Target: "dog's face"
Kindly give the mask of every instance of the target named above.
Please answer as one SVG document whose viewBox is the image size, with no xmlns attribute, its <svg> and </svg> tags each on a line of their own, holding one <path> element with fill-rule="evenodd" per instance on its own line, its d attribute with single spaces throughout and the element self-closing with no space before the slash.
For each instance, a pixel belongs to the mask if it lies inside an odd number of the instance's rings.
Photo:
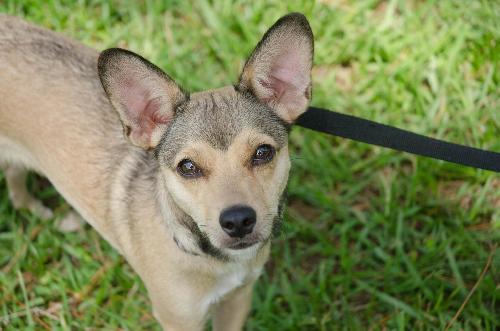
<svg viewBox="0 0 500 331">
<path fill-rule="evenodd" d="M 189 95 L 180 89 L 174 81 L 159 69 L 136 54 L 118 49 L 104 50 L 99 59 L 99 73 L 104 89 L 121 118 L 125 134 L 133 144 L 154 151 L 160 166 L 161 178 L 171 199 L 184 214 L 179 221 L 190 231 L 202 250 L 220 256 L 234 255 L 239 251 L 252 250 L 261 246 L 279 226 L 280 203 L 287 182 L 290 165 L 287 142 L 289 125 L 307 108 L 311 95 L 310 73 L 312 64 L 313 46 L 312 32 L 304 16 L 299 14 L 291 14 L 279 19 L 264 36 L 246 63 L 237 85 L 216 90 L 196 93 Z"/>
<path fill-rule="evenodd" d="M 157 148 L 157 154 L 169 193 L 177 205 L 194 220 L 199 229 L 205 233 L 213 246 L 222 249 L 242 249 L 264 241 L 270 237 L 273 227 L 277 227 L 279 201 L 287 182 L 289 167 L 287 144 L 287 124 L 273 112 L 250 95 L 236 91 L 232 86 L 218 90 L 194 94 L 179 110 L 171 125 L 161 140 Z"/>
</svg>

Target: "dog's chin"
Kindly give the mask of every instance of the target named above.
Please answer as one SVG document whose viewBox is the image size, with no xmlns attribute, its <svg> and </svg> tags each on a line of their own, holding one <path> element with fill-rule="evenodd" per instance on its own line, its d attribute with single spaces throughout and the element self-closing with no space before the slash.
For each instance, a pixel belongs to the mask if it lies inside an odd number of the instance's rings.
<svg viewBox="0 0 500 331">
<path fill-rule="evenodd" d="M 236 244 L 232 245 L 233 248 L 227 247 L 224 251 L 228 256 L 234 260 L 238 261 L 246 260 L 250 260 L 256 257 L 259 251 L 263 244 L 261 241 L 251 244 L 247 243 L 238 245 Z"/>
</svg>

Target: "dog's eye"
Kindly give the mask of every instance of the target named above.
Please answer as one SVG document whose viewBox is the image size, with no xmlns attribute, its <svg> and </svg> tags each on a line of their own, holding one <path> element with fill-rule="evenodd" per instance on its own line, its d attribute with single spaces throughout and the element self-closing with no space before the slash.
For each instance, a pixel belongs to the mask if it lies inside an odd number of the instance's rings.
<svg viewBox="0 0 500 331">
<path fill-rule="evenodd" d="M 257 165 L 264 164 L 270 162 L 273 158 L 275 154 L 275 150 L 272 146 L 265 144 L 264 145 L 260 145 L 256 150 L 253 156 L 252 163 L 253 165 Z"/>
<path fill-rule="evenodd" d="M 177 170 L 182 177 L 195 178 L 201 176 L 202 174 L 201 170 L 198 167 L 192 160 L 186 159 L 182 159 L 184 160 L 180 161 L 177 167 Z"/>
</svg>

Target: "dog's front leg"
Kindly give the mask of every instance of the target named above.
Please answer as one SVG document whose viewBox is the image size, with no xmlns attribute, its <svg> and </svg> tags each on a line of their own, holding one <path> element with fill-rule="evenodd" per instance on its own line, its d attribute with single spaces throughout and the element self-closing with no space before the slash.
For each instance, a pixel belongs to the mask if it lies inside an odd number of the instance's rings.
<svg viewBox="0 0 500 331">
<path fill-rule="evenodd" d="M 165 331 L 200 331 L 204 330 L 208 316 L 208 311 L 209 307 L 201 304 L 203 300 L 203 284 L 200 288 L 197 286 L 203 283 L 196 276 L 192 277 L 176 269 L 172 268 L 172 264 L 168 263 L 164 267 L 161 263 L 153 264 L 149 263 L 148 272 L 143 264 L 140 270 L 143 272 L 141 276 L 148 290 L 149 295 L 153 308 L 153 312 L 155 317 Z"/>
<path fill-rule="evenodd" d="M 244 324 L 251 307 L 253 284 L 252 283 L 236 290 L 223 300 L 217 304 L 214 311 L 213 322 L 213 327 L 214 331 L 237 331 L 242 330 Z"/>
<path fill-rule="evenodd" d="M 205 327 L 207 319 L 207 314 L 200 311 L 199 309 L 199 303 L 192 300 L 191 299 L 189 291 L 179 291 L 181 292 L 185 292 L 183 296 L 171 291 L 165 292 L 158 288 L 156 293 L 149 291 L 153 307 L 153 314 L 161 326 L 164 331 L 202 331 Z"/>
<path fill-rule="evenodd" d="M 205 328 L 196 323 L 192 323 L 192 321 L 181 321 L 174 319 L 165 319 L 163 315 L 163 318 L 160 313 L 156 313 L 156 310 L 155 313 L 155 317 L 159 322 L 161 326 L 164 331 L 201 331 Z"/>
<path fill-rule="evenodd" d="M 171 310 L 167 306 L 156 304 L 153 300 L 153 307 L 154 315 L 164 331 L 200 331 L 204 330 L 206 320 L 204 316 L 198 316 L 195 314 L 180 314 Z M 169 305 L 174 306 L 177 304 L 173 302 Z"/>
</svg>

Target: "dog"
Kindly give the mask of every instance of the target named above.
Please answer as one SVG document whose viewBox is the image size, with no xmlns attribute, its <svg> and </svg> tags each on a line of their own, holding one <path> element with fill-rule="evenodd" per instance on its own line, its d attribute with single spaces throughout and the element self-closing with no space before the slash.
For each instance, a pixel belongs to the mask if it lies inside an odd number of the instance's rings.
<svg viewBox="0 0 500 331">
<path fill-rule="evenodd" d="M 16 208 L 26 208 L 41 218 L 52 218 L 52 212 L 27 192 L 25 184 L 27 170 L 34 171 L 46 177 L 82 218 L 123 255 L 144 282 L 151 300 L 155 317 L 165 330 L 202 330 L 211 317 L 214 330 L 241 330 L 251 307 L 252 288 L 269 256 L 271 239 L 279 232 L 289 169 L 288 135 L 291 124 L 306 110 L 311 99 L 311 73 L 313 54 L 313 33 L 307 20 L 302 14 L 293 13 L 280 18 L 264 35 L 246 62 L 236 85 L 191 94 L 184 90 L 167 74 L 144 58 L 128 50 L 113 48 L 100 53 L 51 31 L 37 27 L 11 16 L 0 15 L 0 154 L 11 201 Z"/>
</svg>

